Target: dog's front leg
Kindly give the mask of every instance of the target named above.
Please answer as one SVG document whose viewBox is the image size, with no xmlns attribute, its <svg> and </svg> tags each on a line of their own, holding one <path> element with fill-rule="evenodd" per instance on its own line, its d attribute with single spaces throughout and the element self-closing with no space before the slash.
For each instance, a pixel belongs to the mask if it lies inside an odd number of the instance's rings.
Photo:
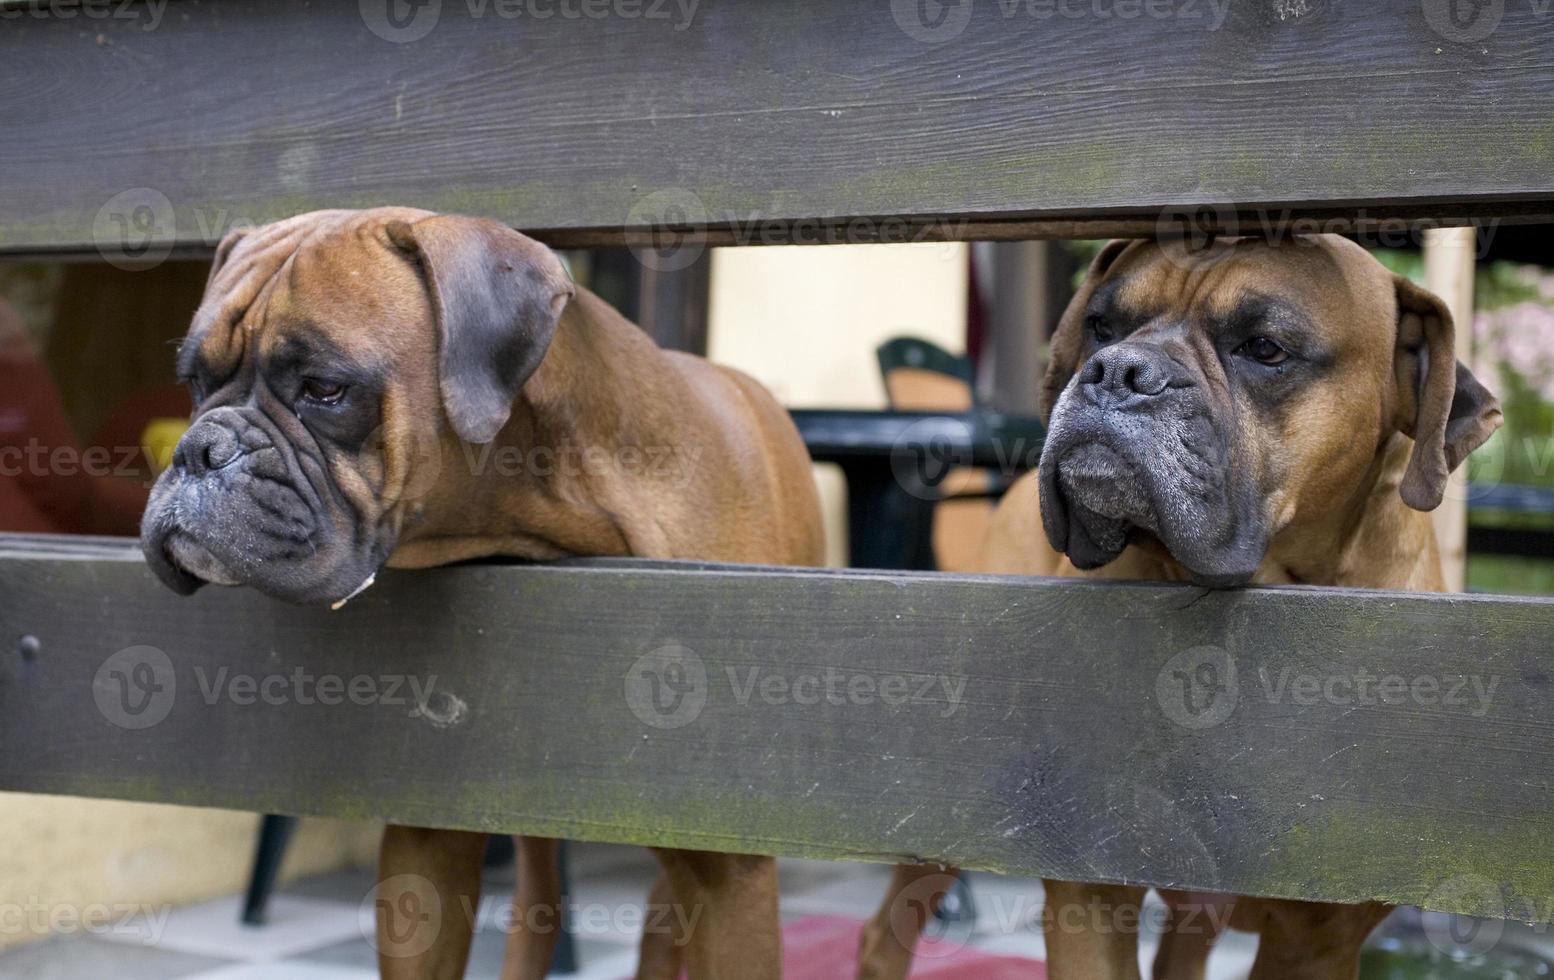
<svg viewBox="0 0 1554 980">
<path fill-rule="evenodd" d="M 689 940 L 684 950 L 689 980 L 778 980 L 781 976 L 781 944 L 776 861 L 768 857 L 679 850 L 655 849 L 671 884 L 675 899 L 676 926 Z"/>
<path fill-rule="evenodd" d="M 1140 980 L 1138 961 L 1138 928 L 1146 889 L 1138 887 L 1044 880 L 1045 898 L 1042 920 L 1047 952 L 1048 975 L 1054 980 Z"/>
<path fill-rule="evenodd" d="M 690 937 L 685 931 L 686 918 L 677 904 L 673 887 L 667 871 L 661 871 L 650 890 L 642 934 L 640 938 L 637 980 L 679 980 L 684 962 L 684 951 Z"/>
<path fill-rule="evenodd" d="M 559 853 L 560 841 L 551 838 L 517 837 L 515 841 L 517 856 L 517 878 L 510 928 L 500 980 L 543 980 L 550 969 L 555 949 L 565 922 Z"/>
<path fill-rule="evenodd" d="M 904 980 L 909 975 L 914 950 L 929 918 L 936 912 L 949 890 L 954 886 L 957 872 L 943 865 L 931 864 L 896 864 L 887 894 L 874 916 L 864 927 L 860 936 L 857 977 L 861 980 Z"/>
<path fill-rule="evenodd" d="M 1355 905 L 1287 900 L 1243 900 L 1255 911 L 1259 943 L 1249 980 L 1354 980 L 1358 976 L 1361 948 L 1372 931 L 1391 912 L 1391 907 L 1374 902 Z M 1244 917 L 1239 907 L 1233 924 L 1243 929 Z"/>
<path fill-rule="evenodd" d="M 1227 921 L 1234 902 L 1233 897 L 1160 889 L 1159 894 L 1168 911 L 1153 964 L 1152 980 L 1206 980 L 1209 957 L 1220 933 Z"/>
<path fill-rule="evenodd" d="M 380 855 L 376 903 L 379 970 L 383 980 L 462 980 L 478 913 L 481 867 L 487 835 L 481 833 L 413 828 L 391 825 L 385 828 Z"/>
</svg>

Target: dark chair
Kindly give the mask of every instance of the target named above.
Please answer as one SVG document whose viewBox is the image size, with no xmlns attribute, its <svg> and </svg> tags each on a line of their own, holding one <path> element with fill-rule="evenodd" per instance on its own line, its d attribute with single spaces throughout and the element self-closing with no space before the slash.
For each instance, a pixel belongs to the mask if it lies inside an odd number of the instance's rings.
<svg viewBox="0 0 1554 980">
<path fill-rule="evenodd" d="M 973 363 L 966 357 L 952 354 L 928 340 L 900 336 L 881 345 L 876 352 L 890 408 L 894 410 L 964 413 L 976 410 Z M 954 467 L 937 486 L 939 500 L 922 501 L 923 514 L 919 519 L 929 524 L 933 568 L 946 571 L 974 571 L 978 554 L 996 503 L 994 490 L 1001 488 L 991 471 L 970 467 Z"/>
</svg>

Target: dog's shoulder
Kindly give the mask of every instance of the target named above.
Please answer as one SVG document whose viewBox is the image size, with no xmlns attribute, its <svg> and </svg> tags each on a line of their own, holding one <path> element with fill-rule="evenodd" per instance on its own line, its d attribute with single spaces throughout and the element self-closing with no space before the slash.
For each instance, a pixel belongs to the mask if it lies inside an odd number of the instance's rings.
<svg viewBox="0 0 1554 980">
<path fill-rule="evenodd" d="M 980 551 L 977 570 L 984 573 L 1035 576 L 1050 576 L 1075 573 L 1066 558 L 1051 547 L 1041 527 L 1039 485 L 1036 471 L 1032 470 L 1018 478 L 1008 489 L 991 516 Z"/>
</svg>

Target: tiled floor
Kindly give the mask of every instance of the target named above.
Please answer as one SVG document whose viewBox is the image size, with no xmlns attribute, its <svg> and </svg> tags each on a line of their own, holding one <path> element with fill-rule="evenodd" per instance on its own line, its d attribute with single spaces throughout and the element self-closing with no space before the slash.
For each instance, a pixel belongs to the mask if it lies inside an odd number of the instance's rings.
<svg viewBox="0 0 1554 980">
<path fill-rule="evenodd" d="M 270 924 L 248 929 L 237 924 L 238 899 L 233 897 L 173 910 L 163 923 L 143 923 L 106 937 L 54 939 L 0 955 L 0 980 L 295 980 L 375 980 L 374 955 L 367 938 L 372 931 L 369 893 L 375 880 L 367 869 L 303 880 L 286 887 L 272 902 Z M 574 844 L 571 854 L 572 895 L 581 980 L 613 980 L 631 975 L 634 965 L 638 910 L 657 867 L 643 849 Z M 787 922 L 814 915 L 862 917 L 870 913 L 882 894 L 889 870 L 882 866 L 801 861 L 782 861 L 782 913 Z M 1041 906 L 1039 882 L 980 874 L 971 877 L 978 916 L 973 934 L 949 937 L 990 953 L 1038 959 L 1044 955 L 1038 917 Z M 503 941 L 501 910 L 512 891 L 511 870 L 489 873 L 468 976 L 473 980 L 498 978 Z M 1231 932 L 1216 951 L 1211 980 L 1236 980 L 1245 976 L 1256 947 L 1253 937 Z M 1152 937 L 1146 937 L 1144 956 L 1154 947 Z"/>
</svg>

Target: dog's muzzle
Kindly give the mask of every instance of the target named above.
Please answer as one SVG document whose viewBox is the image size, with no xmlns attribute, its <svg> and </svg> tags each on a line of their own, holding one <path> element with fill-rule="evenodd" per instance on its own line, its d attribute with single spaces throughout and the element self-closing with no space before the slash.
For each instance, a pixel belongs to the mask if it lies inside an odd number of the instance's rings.
<svg viewBox="0 0 1554 980">
<path fill-rule="evenodd" d="M 1239 492 L 1231 486 L 1228 441 L 1218 432 L 1204 390 L 1190 370 L 1155 345 L 1123 342 L 1102 349 L 1080 368 L 1055 405 L 1039 466 L 1042 524 L 1051 544 L 1081 569 L 1094 569 L 1115 560 L 1140 531 L 1155 536 L 1200 584 L 1218 586 L 1245 583 L 1255 571 L 1266 544 L 1246 531 L 1258 522 L 1249 520 Z"/>
<path fill-rule="evenodd" d="M 364 560 L 347 543 L 356 537 L 348 528 L 341 534 L 319 494 L 305 476 L 296 452 L 253 410 L 222 407 L 201 415 L 178 443 L 170 465 L 154 486 L 142 522 L 141 543 L 148 565 L 167 586 L 184 595 L 204 584 L 251 585 L 272 595 L 294 601 L 316 601 L 344 596 L 375 570 L 376 564 L 357 573 Z"/>
</svg>

